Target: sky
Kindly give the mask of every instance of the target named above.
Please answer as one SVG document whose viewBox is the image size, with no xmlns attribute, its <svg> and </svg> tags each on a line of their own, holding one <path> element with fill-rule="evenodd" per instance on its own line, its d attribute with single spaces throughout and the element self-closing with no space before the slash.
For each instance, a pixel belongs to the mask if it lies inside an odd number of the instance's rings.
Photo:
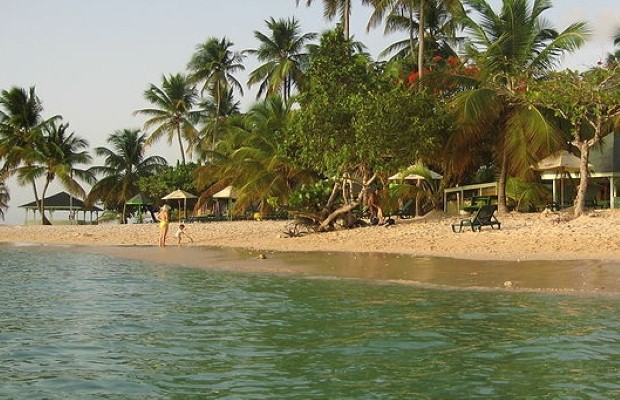
<svg viewBox="0 0 620 400">
<path fill-rule="evenodd" d="M 135 110 L 149 107 L 142 95 L 151 83 L 161 87 L 162 76 L 186 71 L 186 66 L 196 47 L 211 37 L 227 37 L 239 51 L 258 47 L 258 43 L 254 36 L 255 31 L 267 32 L 265 21 L 272 17 L 276 19 L 296 17 L 303 32 L 321 32 L 334 26 L 334 22 L 324 19 L 321 1 L 315 0 L 310 8 L 303 0 L 298 8 L 292 0 L 0 0 L 2 19 L 0 26 L 0 90 L 7 90 L 14 86 L 27 88 L 35 85 L 37 95 L 43 102 L 43 118 L 61 115 L 72 131 L 88 140 L 91 148 L 106 145 L 105 140 L 109 134 L 120 129 L 142 127 L 143 119 L 132 115 Z M 552 9 L 543 14 L 559 31 L 578 20 L 588 21 L 592 34 L 588 45 L 564 59 L 561 68 L 585 69 L 604 59 L 613 48 L 612 36 L 616 27 L 620 27 L 620 11 L 617 7 L 617 0 L 554 0 Z M 364 43 L 377 60 L 379 52 L 403 36 L 399 35 L 384 36 L 382 26 L 367 32 L 366 27 L 371 9 L 361 5 L 361 1 L 354 1 L 351 19 L 351 31 L 355 39 Z M 7 182 L 11 196 L 5 224 L 22 224 L 26 213 L 17 206 L 34 200 L 31 187 L 19 187 L 12 178 Z M 151 148 L 147 155 L 162 155 L 172 164 L 179 158 L 177 146 L 169 147 L 164 141 Z M 248 58 L 244 61 L 246 71 L 236 76 L 242 84 L 247 82 L 247 75 L 259 65 L 254 59 Z M 255 90 L 245 90 L 241 103 L 243 111 L 255 101 Z M 62 189 L 55 185 L 47 192 L 51 195 Z M 490 0 L 496 10 L 502 1 Z"/>
</svg>

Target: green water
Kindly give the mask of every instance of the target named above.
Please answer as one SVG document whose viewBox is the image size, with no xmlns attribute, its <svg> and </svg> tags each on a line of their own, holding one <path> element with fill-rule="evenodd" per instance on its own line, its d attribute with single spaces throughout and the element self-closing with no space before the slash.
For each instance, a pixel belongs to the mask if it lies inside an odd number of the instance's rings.
<svg viewBox="0 0 620 400">
<path fill-rule="evenodd" d="M 0 399 L 480 399 L 620 399 L 620 299 L 614 298 L 490 291 L 438 290 L 371 281 L 208 271 L 188 268 L 172 268 L 55 248 L 0 247 Z"/>
</svg>

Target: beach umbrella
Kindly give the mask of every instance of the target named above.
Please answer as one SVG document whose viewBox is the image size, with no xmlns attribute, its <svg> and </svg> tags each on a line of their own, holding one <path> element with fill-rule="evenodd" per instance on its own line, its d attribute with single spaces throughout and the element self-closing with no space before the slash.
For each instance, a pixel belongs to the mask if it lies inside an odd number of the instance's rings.
<svg viewBox="0 0 620 400">
<path fill-rule="evenodd" d="M 181 200 L 183 200 L 184 204 L 184 218 L 187 218 L 186 214 L 187 204 L 187 199 L 197 198 L 197 196 L 193 194 L 183 190 L 178 189 L 174 191 L 163 197 L 161 198 L 164 200 L 168 200 L 177 199 L 179 202 L 179 209 L 180 207 Z"/>
<path fill-rule="evenodd" d="M 389 177 L 388 180 L 422 180 L 426 179 L 422 176 L 417 174 L 409 174 L 403 177 L 403 174 L 404 173 L 400 172 L 396 174 Z M 443 176 L 436 172 L 431 170 L 429 170 L 432 180 L 440 180 L 444 177 Z M 409 167 L 412 168 L 414 167 Z"/>
<path fill-rule="evenodd" d="M 212 196 L 213 198 L 220 199 L 228 199 L 228 213 L 229 219 L 232 219 L 232 215 L 231 211 L 232 207 L 232 201 L 237 198 L 236 190 L 231 186 L 227 186 L 227 187 L 216 193 Z"/>
<path fill-rule="evenodd" d="M 134 196 L 130 199 L 126 201 L 127 206 L 128 205 L 152 205 L 153 203 L 151 199 L 141 193 L 138 193 L 138 194 Z"/>
<path fill-rule="evenodd" d="M 152 205 L 153 203 L 151 199 L 141 193 L 138 193 L 138 194 L 134 196 L 128 200 L 126 202 L 127 205 L 137 205 L 138 207 L 138 222 L 141 223 L 143 222 L 142 215 L 141 207 L 144 205 Z"/>
<path fill-rule="evenodd" d="M 534 167 L 535 170 L 542 171 L 555 172 L 560 178 L 560 197 L 561 205 L 564 205 L 564 179 L 567 174 L 571 172 L 578 172 L 580 168 L 581 159 L 565 150 L 561 150 L 539 161 Z M 554 186 L 553 194 L 554 202 L 556 198 L 555 185 Z M 593 165 L 589 164 L 587 168 L 591 169 Z"/>
</svg>

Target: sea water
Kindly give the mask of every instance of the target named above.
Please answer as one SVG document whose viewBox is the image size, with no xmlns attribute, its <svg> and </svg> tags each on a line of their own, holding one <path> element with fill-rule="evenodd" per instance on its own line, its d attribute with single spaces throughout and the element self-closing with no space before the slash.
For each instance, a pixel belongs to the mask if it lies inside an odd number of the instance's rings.
<svg viewBox="0 0 620 400">
<path fill-rule="evenodd" d="M 620 399 L 620 300 L 616 297 L 456 289 L 435 289 L 371 280 L 208 270 L 165 266 L 54 247 L 0 247 L 0 399 L 477 399 L 544 398 L 555 399 Z"/>
</svg>

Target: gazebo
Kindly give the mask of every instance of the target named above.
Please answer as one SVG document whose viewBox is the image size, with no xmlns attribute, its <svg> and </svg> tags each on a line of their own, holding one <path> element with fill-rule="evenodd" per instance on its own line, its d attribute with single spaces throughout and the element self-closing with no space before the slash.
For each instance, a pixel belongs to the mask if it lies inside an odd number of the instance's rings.
<svg viewBox="0 0 620 400">
<path fill-rule="evenodd" d="M 51 224 L 71 224 L 90 225 L 97 224 L 98 213 L 103 210 L 97 206 L 86 207 L 83 201 L 70 195 L 69 193 L 63 191 L 48 197 L 42 200 L 46 211 L 49 211 Z M 36 201 L 17 206 L 26 210 L 25 225 L 41 223 L 41 218 L 37 219 L 37 215 L 39 211 Z M 56 212 L 66 213 L 67 218 L 54 218 Z M 28 217 L 29 211 L 33 212 L 33 217 L 30 221 Z M 81 219 L 78 217 L 80 212 L 83 214 Z M 89 217 L 87 221 L 86 217 L 88 213 Z"/>
</svg>

